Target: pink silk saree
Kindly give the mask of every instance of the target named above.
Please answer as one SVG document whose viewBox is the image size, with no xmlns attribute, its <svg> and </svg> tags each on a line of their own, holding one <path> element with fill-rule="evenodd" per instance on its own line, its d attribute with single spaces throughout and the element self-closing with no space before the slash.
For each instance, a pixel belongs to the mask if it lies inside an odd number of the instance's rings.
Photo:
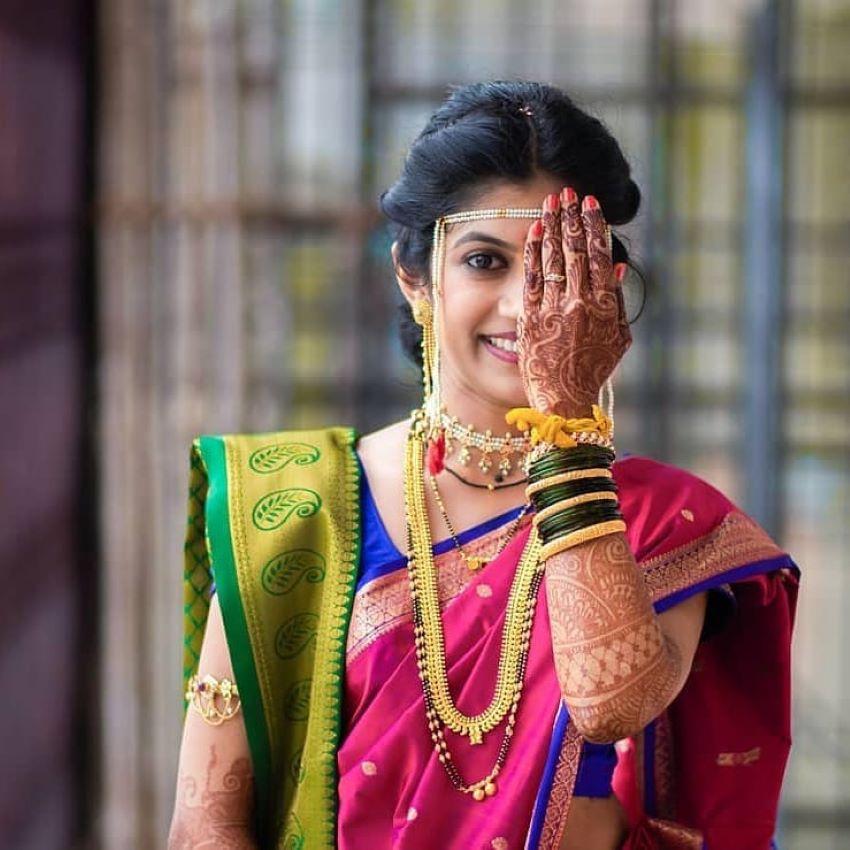
<svg viewBox="0 0 850 850">
<path fill-rule="evenodd" d="M 790 642 L 799 570 L 759 526 L 710 485 L 685 470 L 631 454 L 613 465 L 629 542 L 659 613 L 700 590 L 723 590 L 735 608 L 724 628 L 701 643 L 687 684 L 670 708 L 634 738 L 619 743 L 613 788 L 628 814 L 631 830 L 625 848 L 706 848 L 710 850 L 763 850 L 771 847 L 780 788 L 790 744 Z M 415 661 L 406 565 L 396 562 L 358 585 L 348 632 L 342 738 L 337 753 L 339 788 L 338 845 L 341 850 L 447 848 L 511 850 L 558 848 L 576 781 L 582 743 L 560 695 L 552 654 L 545 583 L 540 588 L 523 695 L 514 736 L 495 796 L 478 803 L 453 788 L 435 754 L 425 721 L 422 694 Z M 508 590 L 530 528 L 528 516 L 502 554 L 473 575 L 452 548 L 436 556 L 451 689 L 459 708 L 471 714 L 484 709 L 492 697 Z M 477 747 L 446 729 L 446 739 L 465 782 L 478 780 L 492 768 L 502 736 L 501 724 Z M 484 525 L 463 543 L 470 554 L 495 552 L 505 528 Z"/>
</svg>

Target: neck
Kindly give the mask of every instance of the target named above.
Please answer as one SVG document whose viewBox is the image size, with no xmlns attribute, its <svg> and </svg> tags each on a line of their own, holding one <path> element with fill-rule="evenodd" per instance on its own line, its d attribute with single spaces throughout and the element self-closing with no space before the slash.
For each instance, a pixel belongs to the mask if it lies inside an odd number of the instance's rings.
<svg viewBox="0 0 850 850">
<path fill-rule="evenodd" d="M 476 431 L 483 432 L 490 430 L 494 436 L 503 437 L 507 431 L 512 430 L 506 423 L 505 418 L 508 408 L 475 396 L 470 391 L 451 385 L 443 386 L 442 401 L 449 416 L 456 417 L 462 425 L 471 425 Z M 514 435 L 519 433 L 513 430 Z"/>
</svg>

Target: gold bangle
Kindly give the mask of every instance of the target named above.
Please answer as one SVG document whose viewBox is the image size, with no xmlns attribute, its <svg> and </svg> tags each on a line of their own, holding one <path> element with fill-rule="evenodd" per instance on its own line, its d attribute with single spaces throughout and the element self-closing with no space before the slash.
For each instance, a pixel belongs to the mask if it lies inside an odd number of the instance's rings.
<svg viewBox="0 0 850 850">
<path fill-rule="evenodd" d="M 208 674 L 202 679 L 196 674 L 190 678 L 185 696 L 190 706 L 196 710 L 208 725 L 217 726 L 236 715 L 241 706 L 241 700 L 236 683 L 227 678 L 219 680 Z"/>
<path fill-rule="evenodd" d="M 603 491 L 599 492 L 584 493 L 562 500 L 551 505 L 543 509 L 534 515 L 532 523 L 536 526 L 540 523 L 564 510 L 577 505 L 590 502 L 606 500 L 617 502 L 620 500 L 616 492 Z"/>
<path fill-rule="evenodd" d="M 548 478 L 532 483 L 525 490 L 526 498 L 542 490 L 555 485 L 577 480 L 589 478 L 613 478 L 611 470 L 601 468 L 591 468 L 559 473 Z"/>
<path fill-rule="evenodd" d="M 580 544 L 609 534 L 626 530 L 625 522 L 621 520 L 613 520 L 588 527 L 556 539 L 545 544 L 541 550 L 541 560 L 545 560 L 553 555 Z"/>
</svg>

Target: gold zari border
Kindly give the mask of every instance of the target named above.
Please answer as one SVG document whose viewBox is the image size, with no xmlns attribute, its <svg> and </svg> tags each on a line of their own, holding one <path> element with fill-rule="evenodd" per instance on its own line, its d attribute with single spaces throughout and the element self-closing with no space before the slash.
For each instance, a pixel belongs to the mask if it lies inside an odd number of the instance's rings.
<svg viewBox="0 0 850 850">
<path fill-rule="evenodd" d="M 654 603 L 674 593 L 741 566 L 780 556 L 783 552 L 762 528 L 752 519 L 739 511 L 733 510 L 710 532 L 688 543 L 652 558 L 643 560 L 639 564 Z"/>
</svg>

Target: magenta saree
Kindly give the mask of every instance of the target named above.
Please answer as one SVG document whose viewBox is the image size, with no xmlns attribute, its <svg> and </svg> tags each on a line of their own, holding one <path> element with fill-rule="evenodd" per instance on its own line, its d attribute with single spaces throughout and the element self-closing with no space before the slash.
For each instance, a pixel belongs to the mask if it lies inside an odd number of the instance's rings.
<svg viewBox="0 0 850 850">
<path fill-rule="evenodd" d="M 659 612 L 702 590 L 715 590 L 729 600 L 731 617 L 721 631 L 702 642 L 691 677 L 676 702 L 640 735 L 619 745 L 614 787 L 633 824 L 628 846 L 644 848 L 707 847 L 711 850 L 767 848 L 771 845 L 779 790 L 789 747 L 789 648 L 798 573 L 795 565 L 756 524 L 707 483 L 681 469 L 637 456 L 626 456 L 613 466 L 629 541 Z M 478 803 L 453 788 L 434 754 L 425 719 L 414 653 L 409 593 L 405 564 L 389 554 L 386 565 L 371 565 L 358 586 L 348 633 L 342 740 L 338 750 L 339 788 L 338 846 L 344 850 L 364 848 L 557 848 L 574 791 L 582 744 L 561 698 L 553 662 L 546 595 L 541 585 L 515 735 L 494 796 Z M 453 549 L 435 546 L 451 690 L 461 710 L 474 714 L 489 703 L 496 674 L 505 606 L 514 570 L 530 530 L 528 517 L 502 554 L 477 574 L 471 574 Z M 465 781 L 478 780 L 492 768 L 501 739 L 501 725 L 476 746 L 446 729 L 447 741 Z M 465 537 L 465 548 L 472 554 L 496 551 L 506 524 L 484 524 Z M 737 795 L 749 788 L 746 802 Z"/>
</svg>

